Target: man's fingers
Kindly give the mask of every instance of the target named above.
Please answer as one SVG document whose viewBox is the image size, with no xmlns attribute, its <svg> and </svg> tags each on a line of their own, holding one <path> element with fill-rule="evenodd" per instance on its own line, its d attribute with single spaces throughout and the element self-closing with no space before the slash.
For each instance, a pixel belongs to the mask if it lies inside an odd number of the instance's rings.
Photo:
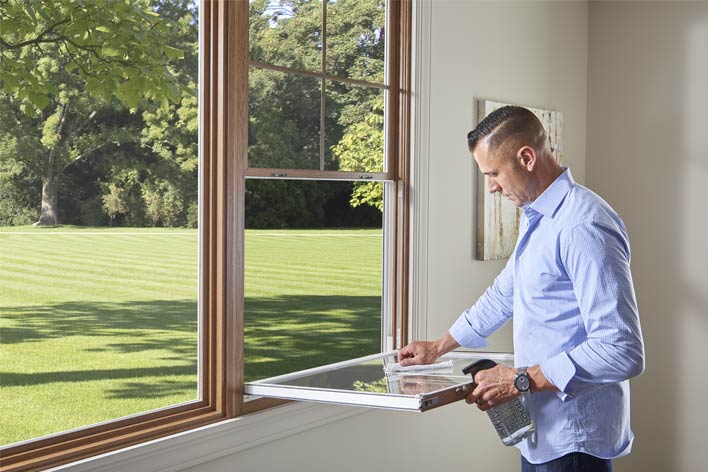
<svg viewBox="0 0 708 472">
<path fill-rule="evenodd" d="M 476 388 L 473 390 L 472 395 L 476 396 L 474 397 L 477 398 L 481 398 L 486 390 L 483 386 L 482 384 L 477 384 Z"/>
<path fill-rule="evenodd" d="M 411 357 L 414 357 L 415 353 L 414 343 L 411 343 L 400 349 L 398 353 L 398 360 L 399 362 L 404 359 Z"/>
<path fill-rule="evenodd" d="M 406 357 L 408 358 L 401 359 L 399 362 L 401 366 L 407 366 L 419 364 L 421 362 L 418 362 L 416 357 Z"/>
</svg>

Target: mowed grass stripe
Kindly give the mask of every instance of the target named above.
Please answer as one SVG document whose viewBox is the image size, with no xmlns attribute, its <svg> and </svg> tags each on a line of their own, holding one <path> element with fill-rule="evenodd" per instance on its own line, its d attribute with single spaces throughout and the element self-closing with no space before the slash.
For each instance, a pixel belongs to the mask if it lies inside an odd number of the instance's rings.
<svg viewBox="0 0 708 472">
<path fill-rule="evenodd" d="M 36 238 L 35 241 L 42 241 L 43 244 L 60 244 L 67 242 L 72 244 L 87 241 L 91 242 L 97 246 L 113 246 L 118 243 L 123 242 L 131 243 L 139 241 L 148 243 L 161 240 L 168 241 L 176 245 L 184 241 L 195 241 L 199 238 L 197 234 L 191 235 L 184 235 L 167 233 L 139 234 L 123 234 L 119 233 L 113 234 L 75 233 L 71 234 L 63 233 L 59 234 L 55 233 L 38 234 L 24 233 L 0 232 L 0 239 L 7 240 L 24 240 L 27 238 Z M 99 236 L 112 236 L 107 238 L 103 238 Z"/>
<path fill-rule="evenodd" d="M 189 283 L 174 281 L 155 282 L 154 280 L 116 279 L 106 278 L 102 280 L 94 278 L 74 277 L 70 279 L 57 279 L 49 275 L 29 274 L 24 274 L 21 281 L 13 280 L 3 282 L 7 289 L 24 289 L 38 291 L 37 286 L 42 287 L 42 291 L 49 290 L 75 294 L 92 295 L 91 299 L 101 299 L 106 290 L 110 290 L 113 296 L 124 296 L 138 298 L 151 297 L 159 293 L 162 297 L 169 295 L 171 299 L 175 297 L 181 298 L 185 289 L 192 289 L 195 296 L 198 289 L 196 279 Z M 108 288 L 106 282 L 111 282 Z M 80 298 L 85 300 L 86 296 Z"/>
<path fill-rule="evenodd" d="M 176 249 L 181 253 L 185 243 L 192 243 L 194 248 L 197 249 L 197 238 L 191 238 L 182 242 L 170 240 L 174 237 L 167 237 L 137 238 L 130 240 L 122 237 L 111 241 L 111 244 L 103 244 L 91 240 L 92 236 L 85 236 L 72 241 L 66 236 L 38 237 L 28 235 L 20 237 L 8 238 L 0 236 L 3 246 L 17 245 L 21 247 L 26 247 L 28 243 L 34 244 L 37 249 L 51 252 L 57 249 L 76 251 L 84 251 L 91 253 L 124 254 L 127 248 L 130 254 L 141 255 L 151 257 L 155 257 L 155 252 L 169 254 L 165 249 Z M 116 251 L 121 248 L 121 252 Z"/>
<path fill-rule="evenodd" d="M 287 293 L 310 293 L 313 286 L 319 286 L 319 293 L 332 293 L 341 294 L 351 290 L 380 295 L 382 282 L 381 252 L 373 257 L 362 251 L 353 250 L 347 245 L 338 251 L 333 250 L 331 246 L 319 245 L 306 252 L 301 246 L 297 255 L 279 255 L 273 251 L 268 251 L 262 248 L 254 253 L 267 253 L 273 256 L 265 261 L 248 256 L 253 252 L 246 251 L 245 279 L 246 283 L 246 296 L 250 295 L 252 289 L 257 287 L 261 290 L 275 290 L 280 284 Z M 322 261 L 327 257 L 327 262 Z"/>
<path fill-rule="evenodd" d="M 94 257 L 105 258 L 119 262 L 128 258 L 143 258 L 157 262 L 165 262 L 159 258 L 170 256 L 170 260 L 188 260 L 197 256 L 197 244 L 195 240 L 190 242 L 194 249 L 193 253 L 183 254 L 184 245 L 172 245 L 164 244 L 160 241 L 135 241 L 131 243 L 122 240 L 118 245 L 95 245 L 88 241 L 83 241 L 79 244 L 69 245 L 68 241 L 61 244 L 47 244 L 28 235 L 29 241 L 19 242 L 19 247 L 26 247 L 29 243 L 33 244 L 36 251 L 51 258 L 62 255 L 57 253 L 57 249 L 68 250 L 67 254 L 73 257 Z M 3 247 L 12 247 L 8 244 L 3 243 Z M 126 250 L 123 248 L 131 248 Z"/>
<path fill-rule="evenodd" d="M 57 271 L 79 271 L 85 279 L 98 278 L 134 278 L 141 275 L 149 275 L 152 280 L 173 280 L 177 278 L 189 276 L 192 280 L 197 277 L 197 263 L 192 261 L 193 271 L 192 275 L 182 271 L 176 274 L 175 268 L 184 269 L 185 265 L 175 267 L 171 270 L 151 267 L 138 267 L 127 265 L 116 266 L 107 264 L 77 263 L 69 264 L 61 261 L 53 260 L 43 262 L 41 267 L 35 272 L 41 274 L 50 274 Z M 33 267 L 31 260 L 25 258 L 7 257 L 0 257 L 0 271 L 17 272 L 24 274 Z"/>
<path fill-rule="evenodd" d="M 104 281 L 120 281 L 124 283 L 134 281 L 141 282 L 148 277 L 150 282 L 157 283 L 171 283 L 181 280 L 185 283 L 197 284 L 198 278 L 195 264 L 193 274 L 183 273 L 175 274 L 165 270 L 156 271 L 149 268 L 143 270 L 119 267 L 111 270 L 104 266 L 83 266 L 79 265 L 69 266 L 62 264 L 44 263 L 41 271 L 27 273 L 28 264 L 24 261 L 10 262 L 0 258 L 0 273 L 7 277 L 21 279 L 28 276 L 45 277 L 50 284 L 55 278 L 52 272 L 59 271 L 76 271 L 78 275 L 73 275 L 72 280 L 79 282 Z"/>
<path fill-rule="evenodd" d="M 124 255 L 126 254 L 112 256 L 93 251 L 78 251 L 72 248 L 72 252 L 64 254 L 57 254 L 55 249 L 49 250 L 47 249 L 38 248 L 31 254 L 24 253 L 8 256 L 2 256 L 1 260 L 6 257 L 21 261 L 27 261 L 29 267 L 36 264 L 38 259 L 43 259 L 48 264 L 54 263 L 59 266 L 64 265 L 84 266 L 88 265 L 112 267 L 116 268 L 123 267 L 130 267 L 133 265 L 140 267 L 144 266 L 169 270 L 182 269 L 186 263 L 190 263 L 196 266 L 196 262 L 197 258 L 196 254 L 190 257 L 172 257 L 167 261 L 151 261 L 155 256 L 148 258 L 144 256 Z M 149 265 L 146 265 L 146 261 L 150 261 Z"/>
<path fill-rule="evenodd" d="M 319 279 L 326 275 L 332 278 L 351 280 L 370 280 L 372 276 L 368 273 L 362 274 L 361 270 L 350 269 L 344 270 L 331 267 L 309 266 L 302 266 L 298 268 L 297 279 L 315 278 Z M 261 264 L 255 265 L 245 266 L 245 271 L 246 277 L 260 275 L 264 276 L 289 275 L 292 279 L 292 268 L 284 268 L 281 266 L 265 266 Z M 371 271 L 377 270 L 381 272 L 380 268 L 366 267 Z"/>
</svg>

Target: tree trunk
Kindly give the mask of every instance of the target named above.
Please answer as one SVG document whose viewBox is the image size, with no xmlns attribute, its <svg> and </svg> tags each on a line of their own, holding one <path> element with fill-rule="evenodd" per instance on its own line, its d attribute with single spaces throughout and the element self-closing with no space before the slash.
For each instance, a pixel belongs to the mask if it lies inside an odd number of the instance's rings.
<svg viewBox="0 0 708 472">
<path fill-rule="evenodd" d="M 39 220 L 33 225 L 38 226 L 54 226 L 58 224 L 58 218 L 57 187 L 57 179 L 52 176 L 42 178 L 42 199 L 41 214 Z"/>
</svg>

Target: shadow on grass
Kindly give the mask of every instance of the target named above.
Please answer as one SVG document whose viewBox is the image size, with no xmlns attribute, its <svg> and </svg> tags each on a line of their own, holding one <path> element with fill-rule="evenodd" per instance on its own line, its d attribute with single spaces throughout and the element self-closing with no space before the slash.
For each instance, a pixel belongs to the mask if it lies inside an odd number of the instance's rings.
<svg viewBox="0 0 708 472">
<path fill-rule="evenodd" d="M 245 304 L 245 381 L 251 381 L 380 352 L 381 346 L 381 298 L 373 296 L 283 296 L 268 298 L 247 298 Z"/>
<path fill-rule="evenodd" d="M 0 384 L 4 387 L 31 387 L 50 383 L 87 382 L 101 380 L 111 380 L 132 379 L 134 382 L 119 382 L 117 387 L 106 391 L 107 398 L 158 398 L 181 394 L 189 390 L 194 390 L 196 399 L 197 377 L 196 363 L 188 365 L 141 368 L 109 369 L 28 373 L 0 372 Z M 172 376 L 190 376 L 193 380 L 162 379 L 156 382 L 153 377 L 169 377 Z M 150 382 L 139 382 L 140 377 L 151 377 Z"/>
<path fill-rule="evenodd" d="M 0 317 L 11 322 L 9 326 L 3 328 L 0 337 L 2 344 L 30 343 L 75 336 L 130 337 L 130 342 L 107 342 L 105 346 L 92 351 L 113 351 L 124 353 L 160 349 L 173 353 L 175 358 L 196 357 L 196 340 L 198 317 L 196 300 L 158 300 L 156 301 L 131 301 L 118 303 L 102 302 L 70 302 L 39 306 L 5 307 L 0 312 Z M 193 338 L 194 342 L 185 342 L 185 338 Z"/>
<path fill-rule="evenodd" d="M 0 384 L 4 386 L 23 385 L 27 387 L 52 382 L 77 382 L 110 379 L 138 379 L 142 377 L 168 377 L 174 375 L 196 375 L 197 341 L 197 304 L 195 300 L 165 300 L 115 303 L 91 302 L 75 302 L 41 306 L 5 307 L 0 313 L 0 317 L 12 322 L 0 332 L 2 344 L 26 343 L 28 349 L 36 350 L 43 340 L 76 336 L 104 336 L 107 342 L 100 347 L 85 348 L 84 352 L 116 352 L 114 365 L 121 365 L 121 354 L 157 350 L 169 353 L 155 362 L 180 362 L 186 365 L 174 366 L 76 371 L 72 370 L 31 374 L 17 373 L 0 373 Z M 245 306 L 245 372 L 247 381 L 263 378 L 380 352 L 381 298 L 374 296 L 298 296 L 247 298 Z M 125 382 L 110 394 L 117 398 L 140 398 L 169 395 L 178 390 L 193 388 L 195 384 L 166 378 L 157 383 Z M 111 337 L 130 339 L 111 341 Z"/>
</svg>

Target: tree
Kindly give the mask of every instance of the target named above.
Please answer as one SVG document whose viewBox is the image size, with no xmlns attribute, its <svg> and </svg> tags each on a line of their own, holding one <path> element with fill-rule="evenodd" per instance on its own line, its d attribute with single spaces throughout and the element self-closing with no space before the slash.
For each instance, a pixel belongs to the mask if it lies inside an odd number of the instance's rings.
<svg viewBox="0 0 708 472">
<path fill-rule="evenodd" d="M 27 116 L 17 118 L 15 125 L 3 130 L 3 139 L 13 137 L 18 143 L 14 156 L 3 156 L 22 163 L 42 179 L 42 207 L 38 225 L 53 225 L 58 223 L 57 191 L 59 179 L 68 167 L 100 149 L 135 138 L 134 129 L 102 129 L 95 119 L 98 109 L 116 100 L 135 111 L 142 100 L 157 101 L 165 109 L 182 98 L 180 88 L 168 64 L 169 59 L 183 57 L 182 51 L 167 44 L 175 26 L 160 16 L 146 0 L 136 1 L 98 0 L 88 3 L 65 0 L 31 1 L 7 0 L 0 3 L 0 84 L 3 90 L 0 99 Z"/>
<path fill-rule="evenodd" d="M 124 189 L 114 184 L 110 184 L 108 187 L 108 193 L 105 193 L 102 198 L 103 206 L 106 212 L 109 216 L 112 223 L 116 216 L 127 212 L 127 208 L 123 197 Z"/>
</svg>

